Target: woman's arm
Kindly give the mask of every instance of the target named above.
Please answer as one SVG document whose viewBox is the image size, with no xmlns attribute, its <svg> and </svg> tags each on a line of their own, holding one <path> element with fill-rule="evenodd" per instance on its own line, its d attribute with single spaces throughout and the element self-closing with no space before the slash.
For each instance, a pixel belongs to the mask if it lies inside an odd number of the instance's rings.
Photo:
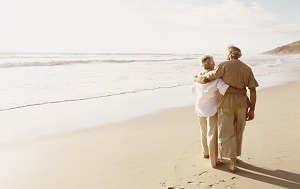
<svg viewBox="0 0 300 189">
<path fill-rule="evenodd" d="M 245 89 L 239 89 L 229 86 L 227 90 L 226 89 L 226 93 L 231 94 L 239 94 L 246 95 L 247 94 L 247 90 Z"/>
<path fill-rule="evenodd" d="M 225 82 L 221 79 L 219 79 L 217 83 L 217 87 L 221 95 L 224 95 L 225 93 L 232 94 L 240 94 L 245 95 L 247 94 L 247 90 L 245 89 L 241 89 L 235 88 L 224 83 Z"/>
</svg>

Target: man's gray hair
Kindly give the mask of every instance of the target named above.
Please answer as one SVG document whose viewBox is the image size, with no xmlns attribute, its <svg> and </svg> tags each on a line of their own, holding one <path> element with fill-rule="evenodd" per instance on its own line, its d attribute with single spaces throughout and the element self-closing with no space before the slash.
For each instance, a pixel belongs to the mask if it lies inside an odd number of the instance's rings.
<svg viewBox="0 0 300 189">
<path fill-rule="evenodd" d="M 235 57 L 236 58 L 240 58 L 242 56 L 242 52 L 241 51 L 238 47 L 231 45 L 229 45 L 227 49 L 228 50 L 228 54 L 230 57 L 230 55 Z"/>
<path fill-rule="evenodd" d="M 211 64 L 214 63 L 213 58 L 212 56 L 208 55 L 204 55 L 202 58 L 202 67 L 207 70 L 211 69 Z"/>
</svg>

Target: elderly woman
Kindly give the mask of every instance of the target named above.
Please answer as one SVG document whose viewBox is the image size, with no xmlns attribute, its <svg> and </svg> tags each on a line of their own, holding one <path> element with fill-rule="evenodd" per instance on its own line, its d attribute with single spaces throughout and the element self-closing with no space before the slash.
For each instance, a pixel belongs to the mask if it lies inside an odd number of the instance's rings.
<svg viewBox="0 0 300 189">
<path fill-rule="evenodd" d="M 218 128 L 217 124 L 218 120 L 218 116 L 217 112 L 219 99 L 220 95 L 224 95 L 226 93 L 233 93 L 242 94 L 246 95 L 246 90 L 236 89 L 224 83 L 222 79 L 217 79 L 206 84 L 202 84 L 194 82 L 192 86 L 192 93 L 197 93 L 197 97 L 195 105 L 195 110 L 197 114 L 200 125 L 201 134 L 202 152 L 204 158 L 210 158 L 210 162 L 211 166 L 215 168 L 217 164 L 221 164 L 224 162 L 218 160 L 218 144 L 217 146 L 218 138 Z M 202 57 L 202 65 L 204 72 L 199 74 L 193 77 L 199 77 L 205 74 L 214 69 L 215 64 L 212 56 L 206 55 Z"/>
</svg>

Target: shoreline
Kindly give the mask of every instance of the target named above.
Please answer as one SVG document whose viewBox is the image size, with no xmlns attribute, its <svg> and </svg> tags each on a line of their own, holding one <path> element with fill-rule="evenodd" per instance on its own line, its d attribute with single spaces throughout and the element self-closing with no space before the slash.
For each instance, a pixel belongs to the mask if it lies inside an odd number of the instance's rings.
<svg viewBox="0 0 300 189">
<path fill-rule="evenodd" d="M 126 189 L 139 188 L 148 189 L 159 188 L 164 189 L 168 187 L 200 188 L 212 186 L 216 188 L 232 187 L 241 188 L 296 188 L 300 186 L 300 164 L 297 159 L 300 154 L 298 145 L 300 141 L 298 134 L 300 130 L 297 126 L 299 119 L 296 115 L 300 113 L 300 102 L 298 102 L 300 82 L 295 82 L 287 85 L 265 89 L 258 92 L 258 97 L 255 120 L 247 123 L 244 135 L 243 154 L 238 163 L 238 172 L 234 174 L 227 171 L 226 164 L 214 169 L 210 167 L 209 162 L 201 157 L 199 127 L 193 106 L 178 107 L 123 121 L 107 124 L 97 127 L 58 134 L 28 141 L 24 143 L 2 146 L 0 153 L 2 171 L 0 175 L 0 185 L 4 188 L 28 188 L 32 189 L 43 188 L 91 188 L 122 188 Z"/>
</svg>

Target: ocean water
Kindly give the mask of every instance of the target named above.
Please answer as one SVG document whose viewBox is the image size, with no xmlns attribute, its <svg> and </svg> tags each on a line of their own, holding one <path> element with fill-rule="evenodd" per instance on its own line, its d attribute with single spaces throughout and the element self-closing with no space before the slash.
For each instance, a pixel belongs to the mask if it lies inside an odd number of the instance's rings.
<svg viewBox="0 0 300 189">
<path fill-rule="evenodd" d="M 122 95 L 150 90 L 157 90 L 165 88 L 171 88 L 190 85 L 192 82 L 192 76 L 201 71 L 200 61 L 203 54 L 103 54 L 39 53 L 0 53 L 0 111 L 8 110 L 30 106 L 69 101 L 73 101 L 97 98 L 104 98 L 109 96 Z M 260 78 L 276 74 L 296 65 L 299 61 L 299 57 L 286 57 L 264 56 L 257 55 L 253 56 L 245 56 L 241 59 L 252 68 L 256 77 Z M 225 60 L 225 55 L 213 55 L 217 64 Z"/>
<path fill-rule="evenodd" d="M 195 104 L 195 96 L 190 93 L 190 87 L 193 81 L 192 76 L 202 71 L 200 64 L 202 54 L 100 54 L 26 53 L 0 53 L 0 143 L 0 147 L 9 143 L 19 142 L 49 135 L 100 126 L 106 123 L 116 122 L 153 113 L 165 109 Z M 257 90 L 300 80 L 300 56 L 277 56 L 243 55 L 242 60 L 251 67 L 260 85 Z M 225 60 L 225 55 L 215 54 L 214 59 L 217 64 Z"/>
</svg>

